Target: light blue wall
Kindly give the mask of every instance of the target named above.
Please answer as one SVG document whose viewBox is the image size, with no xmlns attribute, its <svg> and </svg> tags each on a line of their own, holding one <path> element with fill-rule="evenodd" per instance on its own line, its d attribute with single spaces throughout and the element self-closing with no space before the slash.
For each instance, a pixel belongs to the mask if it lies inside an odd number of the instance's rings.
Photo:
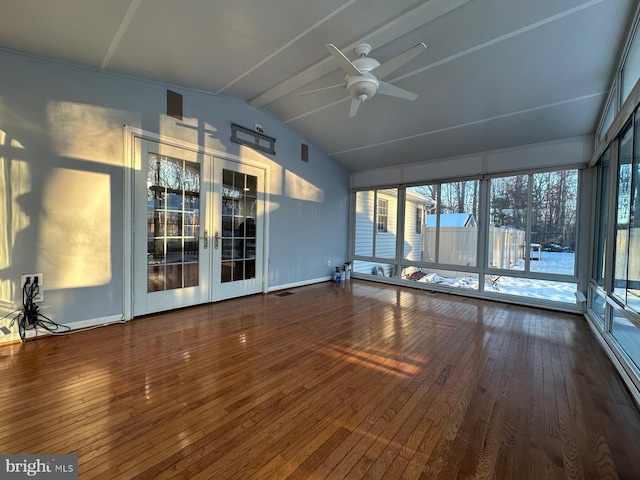
<svg viewBox="0 0 640 480">
<path fill-rule="evenodd" d="M 111 317 L 123 314 L 123 251 L 131 246 L 124 244 L 123 187 L 124 124 L 269 165 L 269 289 L 306 283 L 329 277 L 328 259 L 335 265 L 345 261 L 347 252 L 349 173 L 311 145 L 308 163 L 300 160 L 301 143 L 306 141 L 270 115 L 242 101 L 52 62 L 0 50 L 0 309 L 2 315 L 21 305 L 20 274 L 36 272 L 44 273 L 45 299 L 41 311 L 61 324 Z M 229 141 L 231 122 L 252 128 L 256 122 L 263 126 L 265 134 L 276 138 L 276 156 L 263 154 Z M 167 87 L 184 95 L 184 120 L 179 121 L 164 115 Z"/>
</svg>

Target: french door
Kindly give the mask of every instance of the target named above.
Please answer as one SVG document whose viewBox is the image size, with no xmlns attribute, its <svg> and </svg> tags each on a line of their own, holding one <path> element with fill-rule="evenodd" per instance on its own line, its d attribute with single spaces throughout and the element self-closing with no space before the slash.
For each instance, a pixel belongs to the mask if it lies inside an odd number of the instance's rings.
<svg viewBox="0 0 640 480">
<path fill-rule="evenodd" d="M 137 165 L 134 173 L 133 256 L 133 312 L 136 316 L 261 292 L 263 288 L 264 210 L 264 170 L 254 167 L 213 157 L 202 152 L 140 139 L 135 144 Z"/>
<path fill-rule="evenodd" d="M 256 293 L 262 291 L 264 273 L 263 268 L 264 232 L 264 171 L 258 168 L 216 158 L 214 163 L 213 244 L 212 300 L 214 301 Z"/>
</svg>

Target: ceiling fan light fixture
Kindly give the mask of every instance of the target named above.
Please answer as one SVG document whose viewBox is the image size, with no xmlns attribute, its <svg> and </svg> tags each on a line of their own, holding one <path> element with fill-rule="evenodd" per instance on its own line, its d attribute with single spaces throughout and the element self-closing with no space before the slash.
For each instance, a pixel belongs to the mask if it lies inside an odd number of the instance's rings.
<svg viewBox="0 0 640 480">
<path fill-rule="evenodd" d="M 379 86 L 379 82 L 372 74 L 364 73 L 363 75 L 350 77 L 347 83 L 347 90 L 352 98 L 358 100 L 363 101 L 374 96 Z M 364 97 L 364 100 L 361 98 Z"/>
</svg>

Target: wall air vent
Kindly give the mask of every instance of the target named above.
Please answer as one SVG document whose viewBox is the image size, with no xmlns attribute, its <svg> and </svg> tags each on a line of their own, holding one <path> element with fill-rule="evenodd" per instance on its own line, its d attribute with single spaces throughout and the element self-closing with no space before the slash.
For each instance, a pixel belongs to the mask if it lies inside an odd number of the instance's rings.
<svg viewBox="0 0 640 480">
<path fill-rule="evenodd" d="M 175 118 L 179 120 L 183 120 L 183 96 L 178 93 L 167 89 L 167 100 L 166 98 L 167 115 L 171 117 Z"/>
</svg>

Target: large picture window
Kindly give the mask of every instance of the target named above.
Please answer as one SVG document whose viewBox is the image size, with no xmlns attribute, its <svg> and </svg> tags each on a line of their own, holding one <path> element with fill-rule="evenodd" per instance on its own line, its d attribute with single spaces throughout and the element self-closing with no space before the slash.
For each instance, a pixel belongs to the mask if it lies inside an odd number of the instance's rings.
<svg viewBox="0 0 640 480">
<path fill-rule="evenodd" d="M 486 288 L 497 293 L 575 304 L 577 284 L 575 263 L 576 264 L 578 172 L 574 169 L 495 178 L 491 180 L 487 250 L 487 265 L 490 272 L 485 277 Z"/>
<path fill-rule="evenodd" d="M 403 282 L 412 282 L 425 288 L 432 286 L 455 290 L 460 289 L 476 291 L 480 294 L 505 295 L 532 298 L 536 303 L 550 301 L 576 305 L 577 277 L 575 263 L 577 243 L 578 171 L 574 169 L 498 177 L 483 180 L 477 179 L 428 183 L 397 188 L 359 191 L 355 193 L 354 273 L 390 277 Z"/>
</svg>

